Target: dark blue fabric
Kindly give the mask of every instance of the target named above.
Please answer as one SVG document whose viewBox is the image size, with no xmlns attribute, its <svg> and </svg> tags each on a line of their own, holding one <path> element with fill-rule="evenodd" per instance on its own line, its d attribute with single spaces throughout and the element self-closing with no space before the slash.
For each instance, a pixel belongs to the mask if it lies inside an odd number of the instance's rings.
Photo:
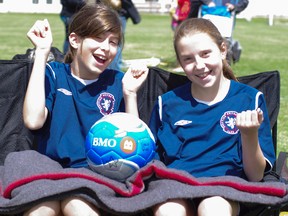
<svg viewBox="0 0 288 216">
<path fill-rule="evenodd" d="M 124 104 L 122 90 L 122 81 L 123 73 L 115 70 L 106 70 L 102 73 L 97 81 L 87 85 L 85 85 L 71 75 L 70 66 L 67 64 L 54 62 L 47 65 L 45 90 L 46 94 L 46 106 L 49 111 L 49 115 L 44 127 L 37 132 L 39 141 L 38 143 L 39 151 L 57 161 L 64 167 L 82 167 L 87 165 L 85 153 L 85 139 L 88 132 L 92 125 L 103 116 L 120 111 L 124 111 Z"/>
<path fill-rule="evenodd" d="M 155 136 L 158 140 L 159 147 L 158 151 L 159 157 L 168 167 L 184 170 L 197 177 L 205 177 L 231 175 L 245 178 L 242 162 L 242 146 L 240 133 L 235 124 L 235 119 L 237 114 L 245 110 L 254 110 L 259 107 L 264 112 L 264 120 L 259 130 L 259 142 L 264 155 L 268 162 L 267 170 L 271 169 L 275 161 L 272 138 L 270 128 L 265 126 L 270 125 L 266 104 L 263 95 L 255 89 L 241 83 L 231 81 L 229 92 L 223 100 L 215 104 L 211 105 L 196 101 L 191 95 L 191 85 L 190 83 L 162 95 L 157 105 L 160 110 L 154 109 L 150 123 L 150 127 Z M 161 123 L 157 122 L 161 119 Z"/>
</svg>

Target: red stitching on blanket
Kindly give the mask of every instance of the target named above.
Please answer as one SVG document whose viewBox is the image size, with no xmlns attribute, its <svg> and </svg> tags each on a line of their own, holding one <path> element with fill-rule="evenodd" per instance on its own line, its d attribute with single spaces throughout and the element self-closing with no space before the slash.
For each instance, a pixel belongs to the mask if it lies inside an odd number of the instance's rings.
<svg viewBox="0 0 288 216">
<path fill-rule="evenodd" d="M 144 180 L 155 174 L 158 178 L 175 180 L 183 183 L 195 186 L 225 186 L 233 188 L 243 192 L 263 194 L 274 196 L 282 197 L 286 195 L 286 189 L 269 185 L 265 185 L 264 183 L 255 184 L 247 182 L 246 184 L 233 181 L 225 180 L 215 180 L 212 177 L 211 180 L 206 180 L 202 182 L 198 180 L 192 176 L 185 175 L 180 172 L 173 171 L 166 168 L 161 168 L 156 166 L 152 164 L 145 167 L 138 172 L 130 181 L 126 181 L 126 191 L 114 185 L 112 181 L 110 182 L 104 180 L 90 175 L 78 173 L 51 173 L 35 175 L 15 181 L 8 185 L 5 189 L 3 193 L 3 197 L 10 198 L 13 190 L 18 187 L 31 182 L 44 179 L 58 180 L 70 178 L 80 178 L 92 181 L 97 183 L 102 184 L 112 189 L 117 193 L 122 196 L 129 197 L 134 196 L 140 193 L 144 190 L 145 185 Z"/>
</svg>

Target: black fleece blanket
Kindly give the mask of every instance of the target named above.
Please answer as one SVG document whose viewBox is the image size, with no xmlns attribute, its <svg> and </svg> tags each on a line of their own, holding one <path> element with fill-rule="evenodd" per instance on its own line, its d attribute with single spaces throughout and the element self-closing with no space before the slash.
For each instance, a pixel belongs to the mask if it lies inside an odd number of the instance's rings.
<svg viewBox="0 0 288 216">
<path fill-rule="evenodd" d="M 116 212 L 120 214 L 140 212 L 166 200 L 172 198 L 194 198 L 218 195 L 235 201 L 272 205 L 286 203 L 288 199 L 287 190 L 287 185 L 279 182 L 249 182 L 237 177 L 227 176 L 223 177 L 203 178 L 195 178 L 185 172 L 166 168 L 160 161 L 154 161 L 134 174 L 125 182 L 120 182 L 109 179 L 85 168 L 71 169 L 73 168 L 63 169 L 58 163 L 43 155 L 31 150 L 10 153 L 7 157 L 3 166 L 0 166 L 0 189 L 1 193 L 0 200 L 0 215 L 6 215 L 19 213 L 36 204 L 45 200 L 56 199 L 62 199 L 68 196 L 74 195 L 78 195 L 83 197 L 102 209 L 112 213 Z"/>
</svg>

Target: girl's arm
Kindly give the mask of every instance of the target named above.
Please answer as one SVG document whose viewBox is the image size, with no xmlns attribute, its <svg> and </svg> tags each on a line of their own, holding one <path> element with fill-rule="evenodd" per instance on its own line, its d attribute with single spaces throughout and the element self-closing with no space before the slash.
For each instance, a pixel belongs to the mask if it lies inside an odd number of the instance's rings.
<svg viewBox="0 0 288 216">
<path fill-rule="evenodd" d="M 241 134 L 242 145 L 243 163 L 244 170 L 247 177 L 250 181 L 259 181 L 263 179 L 264 172 L 266 165 L 266 161 L 264 157 L 263 153 L 260 147 L 258 137 L 258 130 L 260 126 L 263 121 L 263 111 L 259 108 L 256 110 L 252 110 L 244 111 L 238 114 L 236 121 L 236 125 L 239 129 Z"/>
<path fill-rule="evenodd" d="M 137 92 L 147 78 L 149 70 L 146 65 L 139 65 L 137 66 L 133 66 L 129 68 L 127 72 L 126 72 L 122 81 L 123 89 L 123 95 L 125 103 L 125 112 L 128 113 L 132 114 L 138 117 L 139 117 L 137 101 Z"/>
<path fill-rule="evenodd" d="M 234 11 L 234 9 L 236 14 L 237 14 L 241 12 L 248 6 L 249 2 L 248 0 L 242 0 L 238 1 L 238 3 L 234 5 L 235 4 L 230 3 L 226 3 L 226 5 L 229 10 L 230 11 Z"/>
<path fill-rule="evenodd" d="M 41 128 L 44 124 L 46 120 L 48 111 L 45 106 L 45 69 L 46 63 L 52 44 L 52 35 L 50 26 L 48 20 L 37 20 L 27 34 L 27 36 L 35 47 L 35 58 L 32 70 L 24 101 L 23 110 L 23 117 L 26 127 L 33 130 Z"/>
</svg>

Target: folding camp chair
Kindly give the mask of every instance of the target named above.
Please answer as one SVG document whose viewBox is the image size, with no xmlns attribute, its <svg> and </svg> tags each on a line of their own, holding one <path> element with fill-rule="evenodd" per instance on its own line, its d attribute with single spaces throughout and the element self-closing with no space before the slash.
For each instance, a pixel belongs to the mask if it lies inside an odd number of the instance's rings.
<svg viewBox="0 0 288 216">
<path fill-rule="evenodd" d="M 12 152 L 25 150 L 34 148 L 34 140 L 32 134 L 24 127 L 22 117 L 22 108 L 24 97 L 30 74 L 33 62 L 29 59 L 15 59 L 13 60 L 4 60 L 0 61 L 0 109 L 2 116 L 0 119 L 0 160 L 2 165 L 7 155 Z M 147 80 L 139 91 L 138 97 L 140 116 L 147 124 L 149 120 L 151 111 L 158 96 L 174 88 L 187 82 L 189 80 L 184 76 L 171 73 L 156 67 L 151 67 Z M 269 114 L 271 121 L 271 126 L 273 134 L 273 138 L 276 151 L 277 131 L 277 118 L 279 110 L 279 93 L 280 84 L 278 71 L 271 71 L 243 77 L 239 77 L 240 81 L 253 86 L 261 90 L 264 94 L 266 98 Z M 280 209 L 287 205 L 281 203 L 276 205 L 257 205 L 257 209 L 254 204 L 250 209 L 249 207 L 246 215 L 278 215 Z M 8 213 L 10 211 L 16 212 L 21 206 L 17 205 L 6 208 L 0 208 L 1 213 L 7 211 L 6 215 L 13 215 Z M 285 166 L 279 165 L 275 171 L 281 174 Z M 89 191 L 87 187 L 88 182 L 85 182 L 85 191 Z M 283 161 L 286 161 L 286 154 L 283 155 Z M 0 166 L 0 178 L 3 167 Z M 0 196 L 0 203 L 3 204 L 1 198 Z M 66 178 L 62 179 L 65 183 Z M 65 191 L 62 195 L 66 195 Z M 139 215 L 143 215 L 140 211 Z M 48 183 L 45 180 L 45 185 Z M 18 184 L 22 182 L 21 180 Z"/>
<path fill-rule="evenodd" d="M 232 13 L 228 11 L 226 6 L 218 5 L 220 6 L 210 7 L 206 6 L 208 5 L 202 5 L 201 8 L 200 13 L 200 17 L 207 19 L 208 19 L 216 26 L 223 37 L 228 38 L 232 37 L 233 30 L 235 18 L 235 14 L 233 11 Z"/>
<path fill-rule="evenodd" d="M 33 138 L 31 132 L 24 127 L 22 116 L 22 106 L 27 85 L 29 78 L 29 71 L 31 71 L 32 62 L 26 59 L 27 60 L 0 60 L 0 110 L 1 114 L 0 123 L 0 164 L 2 165 L 8 153 L 16 151 L 20 151 L 32 148 Z"/>
<path fill-rule="evenodd" d="M 155 67 L 151 67 L 149 71 L 149 75 L 143 87 L 139 90 L 138 95 L 138 101 L 140 118 L 149 124 L 149 119 L 155 102 L 158 96 L 164 93 L 188 82 L 189 81 L 187 77 L 179 74 L 169 72 L 159 68 Z M 267 105 L 268 110 L 270 119 L 270 126 L 272 131 L 272 135 L 275 152 L 277 152 L 277 119 L 279 111 L 280 105 L 280 76 L 278 71 L 268 71 L 266 72 L 261 72 L 256 74 L 239 77 L 238 76 L 238 80 L 243 83 L 247 84 L 259 90 L 264 94 Z M 257 208 L 253 207 L 247 209 L 246 216 L 251 215 L 251 216 L 260 215 L 279 215 L 279 211 L 282 206 L 257 206 Z M 283 174 L 282 170 L 287 166 L 284 166 L 286 157 L 285 158 L 286 154 L 282 152 L 281 154 L 281 158 L 279 158 L 279 164 L 274 166 L 274 171 L 279 175 Z"/>
<path fill-rule="evenodd" d="M 32 134 L 28 129 L 24 127 L 22 115 L 22 107 L 33 63 L 34 49 L 28 49 L 25 54 L 18 54 L 14 56 L 12 60 L 0 60 L 0 113 L 2 114 L 0 120 L 0 165 L 2 165 L 7 154 L 11 152 L 20 151 L 30 149 L 32 149 L 35 144 Z M 52 47 L 47 61 L 63 61 L 63 54 L 56 48 Z"/>
<path fill-rule="evenodd" d="M 203 18 L 208 19 L 216 26 L 223 37 L 226 38 L 226 41 L 228 49 L 227 57 L 226 57 L 229 64 L 238 62 L 241 54 L 242 48 L 239 42 L 233 39 L 233 32 L 235 24 L 236 19 L 236 15 L 234 11 L 230 12 L 225 5 L 223 5 L 222 0 L 215 0 L 212 2 L 214 2 L 216 6 L 214 7 L 209 7 L 206 5 L 202 5 L 199 11 L 199 13 L 198 17 L 202 17 Z"/>
</svg>

